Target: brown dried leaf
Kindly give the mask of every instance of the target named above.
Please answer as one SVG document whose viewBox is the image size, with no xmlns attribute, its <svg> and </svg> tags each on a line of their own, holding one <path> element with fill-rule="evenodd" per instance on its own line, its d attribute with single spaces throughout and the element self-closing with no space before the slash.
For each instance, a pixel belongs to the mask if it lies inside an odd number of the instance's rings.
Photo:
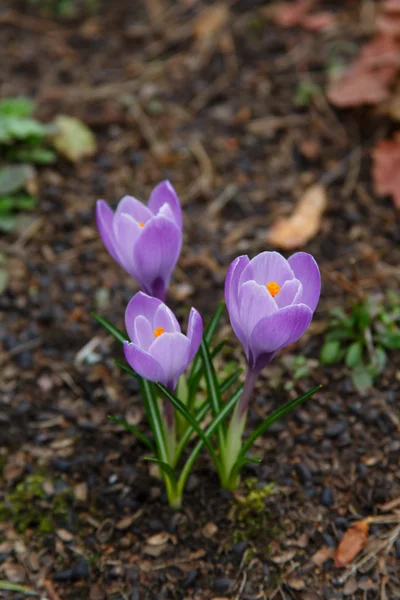
<svg viewBox="0 0 400 600">
<path fill-rule="evenodd" d="M 373 159 L 373 178 L 376 193 L 380 195 L 390 195 L 393 199 L 395 207 L 400 208 L 400 133 L 396 133 L 394 140 L 385 140 L 380 142 L 373 151 L 372 155 Z"/>
<path fill-rule="evenodd" d="M 389 95 L 389 87 L 394 82 L 398 68 L 398 55 L 400 48 L 399 42 L 390 37 L 382 35 L 374 38 L 361 49 L 359 54 L 343 75 L 331 83 L 328 88 L 327 95 L 330 102 L 336 106 L 341 107 L 359 106 L 365 104 L 377 104 L 387 99 Z"/>
<path fill-rule="evenodd" d="M 294 2 L 285 2 L 277 5 L 274 14 L 273 19 L 276 25 L 280 27 L 287 28 L 293 27 L 301 24 L 303 18 L 310 9 L 313 3 L 309 0 L 297 0 Z"/>
<path fill-rule="evenodd" d="M 358 554 L 365 546 L 368 540 L 369 520 L 368 518 L 356 523 L 346 531 L 335 553 L 334 558 L 336 567 L 346 567 Z"/>
<path fill-rule="evenodd" d="M 319 11 L 321 12 L 314 13 L 310 15 L 305 15 L 301 23 L 302 27 L 310 31 L 317 32 L 321 32 L 330 30 L 334 28 L 337 24 L 336 17 L 332 12 L 326 11 Z"/>
<path fill-rule="evenodd" d="M 155 546 L 162 545 L 168 542 L 170 538 L 170 534 L 167 532 L 160 532 L 150 537 L 146 540 L 147 544 L 151 546 Z"/>
<path fill-rule="evenodd" d="M 268 233 L 268 242 L 272 245 L 283 249 L 290 250 L 303 246 L 318 233 L 321 222 L 321 218 L 327 206 L 327 199 L 325 189 L 322 185 L 316 184 L 307 189 L 295 208 L 294 212 L 290 217 L 279 219 L 270 229 Z"/>
<path fill-rule="evenodd" d="M 201 42 L 214 37 L 222 31 L 229 19 L 229 10 L 227 6 L 221 2 L 217 4 L 211 5 L 203 9 L 193 26 L 193 33 L 197 41 Z"/>
<path fill-rule="evenodd" d="M 311 557 L 311 560 L 315 565 L 319 567 L 323 565 L 324 562 L 332 557 L 334 553 L 334 548 L 326 546 L 325 546 L 321 548 Z"/>
<path fill-rule="evenodd" d="M 289 561 L 293 559 L 296 554 L 296 550 L 289 550 L 281 554 L 271 557 L 271 561 L 276 564 L 284 564 Z"/>
</svg>

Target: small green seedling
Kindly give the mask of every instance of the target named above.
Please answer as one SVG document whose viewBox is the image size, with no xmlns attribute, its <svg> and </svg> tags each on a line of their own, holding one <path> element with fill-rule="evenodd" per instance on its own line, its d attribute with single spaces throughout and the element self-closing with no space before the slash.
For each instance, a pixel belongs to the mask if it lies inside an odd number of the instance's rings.
<svg viewBox="0 0 400 600">
<path fill-rule="evenodd" d="M 384 298 L 383 295 L 369 296 L 364 300 L 353 305 L 348 315 L 340 307 L 332 310 L 329 324 L 321 351 L 320 358 L 322 364 L 327 365 L 344 362 L 349 370 L 354 387 L 361 393 L 365 393 L 373 384 L 374 380 L 382 373 L 386 365 L 387 351 L 396 349 L 400 349 L 400 297 L 395 291 L 389 291 Z"/>
</svg>

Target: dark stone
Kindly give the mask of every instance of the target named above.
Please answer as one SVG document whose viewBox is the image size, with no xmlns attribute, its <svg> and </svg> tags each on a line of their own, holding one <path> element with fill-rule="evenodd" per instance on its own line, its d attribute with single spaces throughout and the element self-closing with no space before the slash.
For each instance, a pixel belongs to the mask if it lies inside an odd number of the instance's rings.
<svg viewBox="0 0 400 600">
<path fill-rule="evenodd" d="M 400 540 L 397 540 L 395 543 L 395 549 L 396 555 L 399 559 L 400 557 Z"/>
<path fill-rule="evenodd" d="M 184 588 L 188 588 L 192 586 L 195 582 L 197 577 L 197 571 L 195 570 L 190 570 L 187 574 L 187 575 L 185 579 L 182 583 L 182 587 Z"/>
<path fill-rule="evenodd" d="M 325 486 L 322 491 L 320 502 L 323 506 L 330 507 L 334 504 L 334 496 L 332 488 L 329 487 L 329 486 Z"/>
<path fill-rule="evenodd" d="M 311 473 L 309 469 L 305 463 L 301 462 L 295 464 L 295 470 L 298 477 L 300 481 L 303 485 L 310 484 L 312 483 L 313 478 Z"/>
<path fill-rule="evenodd" d="M 53 468 L 61 472 L 67 472 L 71 469 L 72 465 L 72 463 L 73 462 L 62 459 L 55 458 L 52 462 L 52 464 Z"/>
<path fill-rule="evenodd" d="M 339 516 L 334 519 L 334 523 L 337 528 L 342 529 L 347 529 L 348 527 L 348 521 L 345 517 Z"/>
<path fill-rule="evenodd" d="M 215 582 L 215 591 L 219 593 L 224 593 L 228 592 L 231 587 L 233 586 L 234 582 L 232 579 L 228 578 L 220 577 L 222 578 L 218 578 Z"/>
<path fill-rule="evenodd" d="M 90 574 L 88 561 L 80 561 L 71 568 L 61 571 L 55 573 L 54 578 L 55 581 L 74 581 L 87 580 Z"/>
<path fill-rule="evenodd" d="M 241 540 L 243 541 L 238 542 L 232 546 L 231 551 L 238 554 L 242 554 L 247 547 L 248 546 L 248 542 L 245 540 Z"/>
<path fill-rule="evenodd" d="M 367 466 L 363 463 L 361 463 L 361 462 L 357 464 L 357 469 L 359 477 L 364 480 L 365 479 L 366 479 L 368 472 Z"/>
<path fill-rule="evenodd" d="M 347 426 L 347 423 L 343 421 L 336 421 L 338 422 L 334 422 L 327 427 L 325 431 L 325 435 L 329 438 L 336 438 L 343 434 Z"/>
</svg>

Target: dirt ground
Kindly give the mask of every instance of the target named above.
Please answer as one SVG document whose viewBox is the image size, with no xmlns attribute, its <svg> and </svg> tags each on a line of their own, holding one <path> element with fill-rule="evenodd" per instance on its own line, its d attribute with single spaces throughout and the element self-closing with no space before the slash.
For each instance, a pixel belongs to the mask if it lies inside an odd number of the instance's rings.
<svg viewBox="0 0 400 600">
<path fill-rule="evenodd" d="M 334 53 L 355 52 L 366 35 L 360 7 L 371 2 L 316 2 L 318 8 L 334 11 L 340 26 L 331 32 L 312 33 L 301 28 L 280 28 L 267 16 L 271 3 L 254 0 L 231 0 L 221 4 L 220 23 L 198 23 L 207 3 L 200 0 L 122 0 L 100 3 L 90 15 L 79 4 L 76 17 L 59 20 L 42 15 L 37 5 L 5 0 L 0 8 L 0 97 L 26 95 L 37 102 L 37 116 L 46 122 L 60 113 L 76 116 L 93 128 L 100 148 L 94 157 L 74 166 L 64 161 L 38 169 L 40 205 L 24 228 L 0 237 L 0 248 L 8 257 L 9 285 L 0 298 L 0 503 L 13 499 L 15 514 L 0 517 L 0 598 L 22 599 L 30 595 L 49 600 L 208 600 L 212 599 L 363 600 L 400 598 L 398 513 L 386 504 L 400 497 L 399 357 L 393 352 L 375 388 L 363 397 L 356 393 L 344 367 L 319 367 L 318 356 L 330 308 L 352 302 L 339 277 L 355 280 L 361 292 L 399 291 L 400 232 L 391 200 L 374 196 L 371 180 L 370 148 L 391 131 L 391 122 L 370 109 L 335 110 L 322 94 L 301 107 L 296 100 L 299 85 L 306 80 L 324 89 L 327 64 Z M 182 511 L 169 510 L 160 482 L 142 459 L 147 450 L 106 416 L 121 416 L 145 430 L 147 426 L 135 381 L 122 374 L 113 363 L 122 351 L 89 316 L 94 309 L 121 326 L 125 306 L 136 290 L 135 283 L 110 259 L 98 238 L 93 209 L 98 197 L 114 203 L 128 193 L 146 201 L 152 187 L 166 177 L 174 184 L 184 207 L 184 246 L 171 288 L 170 305 L 183 319 L 193 304 L 207 320 L 223 296 L 224 274 L 234 256 L 270 249 L 266 231 L 279 216 L 290 214 L 296 201 L 312 182 L 326 185 L 329 203 L 317 235 L 304 249 L 315 256 L 324 275 L 322 297 L 311 328 L 298 344 L 284 351 L 265 372 L 252 406 L 248 427 L 289 396 L 322 382 L 322 391 L 262 437 L 256 449 L 263 462 L 245 472 L 239 494 L 222 493 L 206 456 L 199 460 L 187 486 Z M 367 550 L 342 569 L 334 567 L 333 552 L 344 533 L 356 519 L 381 516 L 370 528 Z M 307 358 L 308 372 L 288 393 L 283 386 L 291 377 L 282 359 L 302 353 Z M 244 359 L 225 318 L 222 333 L 230 338 L 229 356 Z M 246 500 L 254 487 L 260 493 L 256 503 Z M 259 131 L 253 121 L 268 118 Z"/>
</svg>

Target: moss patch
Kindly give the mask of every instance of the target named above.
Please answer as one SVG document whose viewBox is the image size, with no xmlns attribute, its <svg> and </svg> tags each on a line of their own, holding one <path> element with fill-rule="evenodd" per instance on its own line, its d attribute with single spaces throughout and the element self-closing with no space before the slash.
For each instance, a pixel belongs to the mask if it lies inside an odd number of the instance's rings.
<svg viewBox="0 0 400 600">
<path fill-rule="evenodd" d="M 269 551 L 269 540 L 276 539 L 280 532 L 279 528 L 273 515 L 267 504 L 267 499 L 272 495 L 276 494 L 277 490 L 276 486 L 272 483 L 261 487 L 257 487 L 257 480 L 253 477 L 244 482 L 248 492 L 245 496 L 238 497 L 235 501 L 231 514 L 235 527 L 233 534 L 233 543 L 245 540 L 253 544 L 258 549 L 262 550 L 264 553 Z"/>
<path fill-rule="evenodd" d="M 44 535 L 55 530 L 59 523 L 65 520 L 72 498 L 72 488 L 66 487 L 60 491 L 53 494 L 48 494 L 45 489 L 44 485 L 46 480 L 49 480 L 42 475 L 34 474 L 28 476 L 22 481 L 10 492 L 6 496 L 4 502 L 0 504 L 0 521 L 7 521 L 11 522 L 18 533 L 22 533 L 29 529 L 33 529 L 37 535 Z"/>
</svg>

